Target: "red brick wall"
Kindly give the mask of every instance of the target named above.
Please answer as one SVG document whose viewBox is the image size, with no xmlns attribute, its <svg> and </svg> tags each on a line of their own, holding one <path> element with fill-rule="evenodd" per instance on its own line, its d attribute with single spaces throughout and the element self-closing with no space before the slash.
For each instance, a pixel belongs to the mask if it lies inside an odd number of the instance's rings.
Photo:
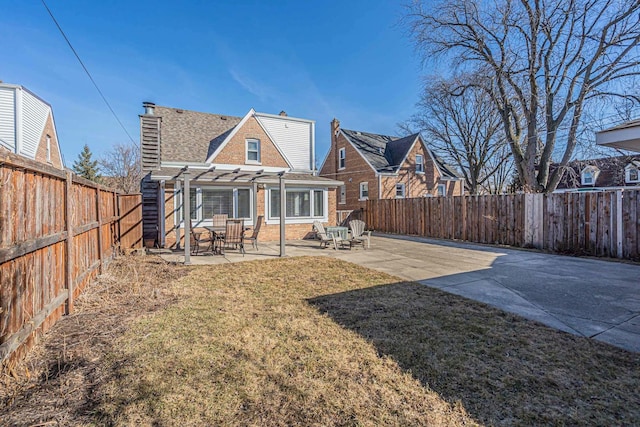
<svg viewBox="0 0 640 427">
<path fill-rule="evenodd" d="M 256 163 L 246 163 L 246 139 L 256 139 L 260 140 L 260 149 L 261 165 L 265 166 L 280 167 L 287 168 L 289 166 L 274 144 L 254 117 L 250 117 L 227 144 L 217 156 L 213 159 L 213 163 L 232 164 L 236 165 L 253 164 Z"/>
<path fill-rule="evenodd" d="M 341 132 L 336 137 L 332 130 L 332 143 L 328 155 L 320 173 L 321 176 L 343 181 L 346 188 L 346 204 L 339 204 L 337 199 L 335 207 L 339 210 L 353 210 L 365 207 L 366 201 L 359 201 L 360 193 L 360 182 L 368 182 L 369 199 L 374 199 L 378 197 L 378 180 L 373 170 L 366 161 L 352 145 L 347 140 Z M 342 170 L 338 170 L 338 153 L 341 148 L 345 148 L 345 168 Z M 336 199 L 340 198 L 339 187 L 336 191 Z"/>
<path fill-rule="evenodd" d="M 60 160 L 60 152 L 51 114 L 49 114 L 36 152 L 35 160 L 50 165 L 59 169 L 63 169 L 63 166 Z M 47 161 L 47 134 L 50 138 L 50 162 Z"/>
</svg>

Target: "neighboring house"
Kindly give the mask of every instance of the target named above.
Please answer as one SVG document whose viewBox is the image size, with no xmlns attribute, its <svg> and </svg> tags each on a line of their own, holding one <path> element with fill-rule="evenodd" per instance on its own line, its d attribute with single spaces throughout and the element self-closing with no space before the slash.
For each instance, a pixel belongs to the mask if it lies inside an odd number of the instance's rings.
<svg viewBox="0 0 640 427">
<path fill-rule="evenodd" d="M 183 205 L 186 200 L 182 191 L 187 179 L 190 186 L 189 200 L 193 227 L 211 226 L 213 214 L 227 214 L 231 218 L 243 218 L 247 225 L 255 224 L 258 216 L 264 215 L 265 223 L 260 232 L 260 240 L 279 240 L 280 230 L 280 174 L 286 187 L 286 239 L 299 239 L 311 234 L 313 221 L 329 222 L 329 218 L 335 218 L 335 194 L 340 182 L 314 175 L 315 121 L 290 117 L 283 112 L 278 115 L 258 113 L 252 109 L 243 117 L 238 117 L 190 111 L 144 103 L 145 113 L 140 116 L 142 169 L 146 176 L 143 180 L 143 222 L 145 239 L 154 239 L 162 247 L 175 247 L 180 230 L 184 228 Z"/>
<path fill-rule="evenodd" d="M 568 164 L 562 179 L 555 192 L 582 191 L 601 191 L 619 189 L 640 189 L 640 155 L 632 155 L 628 156 L 621 156 L 584 160 L 573 161 Z M 553 168 L 557 167 L 555 164 L 550 167 Z"/>
<path fill-rule="evenodd" d="M 0 147 L 30 159 L 45 163 L 59 169 L 64 168 L 59 146 L 52 109 L 50 105 L 23 86 L 4 83 L 0 82 Z"/>
<path fill-rule="evenodd" d="M 463 179 L 458 176 L 454 168 L 447 165 L 433 154 L 420 135 L 416 134 L 401 138 L 344 129 L 340 129 L 340 122 L 335 118 L 331 123 L 331 146 L 320 170 L 320 176 L 345 182 L 338 190 L 337 201 L 337 210 L 353 210 L 363 208 L 367 200 L 401 198 L 463 195 Z"/>
</svg>

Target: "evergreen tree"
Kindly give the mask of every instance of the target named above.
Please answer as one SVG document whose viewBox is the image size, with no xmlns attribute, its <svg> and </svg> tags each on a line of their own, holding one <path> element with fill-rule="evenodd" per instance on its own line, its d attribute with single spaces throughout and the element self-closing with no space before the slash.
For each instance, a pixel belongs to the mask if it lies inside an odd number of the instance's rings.
<svg viewBox="0 0 640 427">
<path fill-rule="evenodd" d="M 85 144 L 82 152 L 78 155 L 78 159 L 74 161 L 73 168 L 74 172 L 80 176 L 95 182 L 100 182 L 100 177 L 97 160 L 92 160 L 92 154 L 87 144 Z"/>
</svg>

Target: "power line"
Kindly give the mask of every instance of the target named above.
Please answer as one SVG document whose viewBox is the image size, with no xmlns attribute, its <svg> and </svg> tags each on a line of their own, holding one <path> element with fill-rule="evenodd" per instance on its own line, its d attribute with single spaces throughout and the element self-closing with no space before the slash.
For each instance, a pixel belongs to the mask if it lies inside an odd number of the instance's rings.
<svg viewBox="0 0 640 427">
<path fill-rule="evenodd" d="M 106 98 L 80 57 L 56 19 L 51 11 L 45 2 L 45 0 L 40 0 L 65 40 L 87 75 L 91 81 L 104 102 L 114 117 L 128 137 L 130 139 L 131 143 L 135 144 L 135 142 L 117 115 Z"/>
</svg>

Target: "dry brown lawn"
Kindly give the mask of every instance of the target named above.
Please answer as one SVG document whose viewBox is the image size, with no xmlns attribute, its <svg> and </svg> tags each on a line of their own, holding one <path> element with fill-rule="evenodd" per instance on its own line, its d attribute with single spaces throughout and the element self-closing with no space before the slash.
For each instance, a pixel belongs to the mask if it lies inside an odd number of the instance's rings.
<svg viewBox="0 0 640 427">
<path fill-rule="evenodd" d="M 63 425 L 540 425 L 631 425 L 640 423 L 640 355 L 586 339 L 575 337 L 462 298 L 333 259 L 305 257 L 191 268 L 169 265 L 149 256 L 117 263 L 109 280 L 99 282 L 80 300 L 81 314 L 65 317 L 20 369 L 19 380 L 5 375 L 0 420 L 8 424 L 29 425 L 46 422 Z"/>
</svg>

